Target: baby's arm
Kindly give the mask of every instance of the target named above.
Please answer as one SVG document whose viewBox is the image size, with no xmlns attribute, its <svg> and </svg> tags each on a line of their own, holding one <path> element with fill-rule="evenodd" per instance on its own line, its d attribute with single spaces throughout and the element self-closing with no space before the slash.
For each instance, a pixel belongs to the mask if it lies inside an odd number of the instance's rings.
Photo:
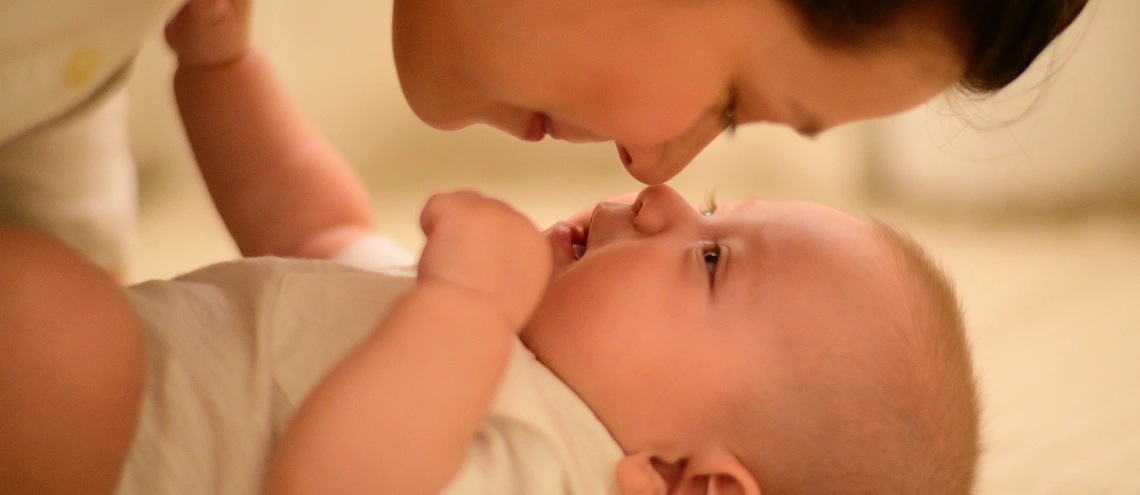
<svg viewBox="0 0 1140 495">
<path fill-rule="evenodd" d="M 432 494 L 443 488 L 461 466 L 470 440 L 479 428 L 507 362 L 514 335 L 529 318 L 544 291 L 551 268 L 551 252 L 545 240 L 529 221 L 502 203 L 468 192 L 433 196 L 420 217 L 427 238 L 415 286 L 395 304 L 373 334 L 326 377 L 303 404 L 283 436 L 273 460 L 267 484 L 268 494 Z"/>
<path fill-rule="evenodd" d="M 308 122 L 276 78 L 265 57 L 249 45 L 250 0 L 191 0 L 167 27 L 167 41 L 178 55 L 179 65 L 174 80 L 175 94 L 187 134 L 203 177 L 218 210 L 243 256 L 271 255 L 328 258 L 359 237 L 375 229 L 367 194 L 352 169 Z"/>
</svg>

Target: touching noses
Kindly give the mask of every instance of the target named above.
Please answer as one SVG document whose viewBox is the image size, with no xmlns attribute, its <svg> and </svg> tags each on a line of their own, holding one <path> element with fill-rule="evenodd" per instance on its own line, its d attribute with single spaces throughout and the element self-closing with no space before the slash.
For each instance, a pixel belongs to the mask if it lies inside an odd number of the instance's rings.
<svg viewBox="0 0 1140 495">
<path fill-rule="evenodd" d="M 671 187 L 664 185 L 655 185 L 644 188 L 631 206 L 634 216 L 633 222 L 634 228 L 645 235 L 655 235 L 668 230 L 699 215 L 696 209 L 691 205 Z"/>
</svg>

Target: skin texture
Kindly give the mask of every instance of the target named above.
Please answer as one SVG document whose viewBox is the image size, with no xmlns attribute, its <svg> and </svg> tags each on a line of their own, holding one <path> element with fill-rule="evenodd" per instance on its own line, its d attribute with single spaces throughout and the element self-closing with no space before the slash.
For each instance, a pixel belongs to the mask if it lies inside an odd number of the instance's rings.
<svg viewBox="0 0 1140 495">
<path fill-rule="evenodd" d="M 107 494 L 115 488 L 133 434 L 141 403 L 146 364 L 144 342 L 133 311 L 112 277 L 77 252 L 48 236 L 6 226 L 0 226 L 0 313 L 0 443 L 0 493 L 16 495 L 47 494 Z"/>
<path fill-rule="evenodd" d="M 666 186 L 650 186 L 633 199 L 599 203 L 588 217 L 571 218 L 571 228 L 587 229 L 584 255 L 577 260 L 556 232 L 566 224 L 547 231 L 555 253 L 554 274 L 541 305 L 521 336 L 529 348 L 588 403 L 627 453 L 641 456 L 642 469 L 630 467 L 628 475 L 676 470 L 680 479 L 700 480 L 697 464 L 721 474 L 731 493 L 749 493 L 756 480 L 741 475 L 731 448 L 739 435 L 738 399 L 764 402 L 766 397 L 777 397 L 805 377 L 834 372 L 836 355 L 876 355 L 893 337 L 882 332 L 884 315 L 899 314 L 901 297 L 894 297 L 899 273 L 890 268 L 891 251 L 868 223 L 814 203 L 729 202 L 707 217 Z M 782 453 L 771 452 L 776 463 Z"/>
<path fill-rule="evenodd" d="M 549 116 L 547 131 L 553 137 L 570 141 L 615 141 L 627 170 L 642 183 L 660 183 L 672 177 L 728 125 L 764 122 L 787 124 L 809 135 L 844 123 L 892 114 L 919 104 L 952 85 L 962 73 L 962 63 L 940 31 L 915 18 L 888 44 L 863 52 L 825 48 L 807 39 L 796 16 L 777 0 L 723 0 L 703 2 L 660 0 L 396 0 L 393 20 L 394 52 L 402 88 L 413 111 L 430 126 L 450 130 L 478 123 L 491 125 L 522 139 L 542 138 L 531 134 L 536 116 Z"/>
<path fill-rule="evenodd" d="M 271 471 L 268 493 L 435 493 L 453 476 L 494 392 L 514 333 L 588 404 L 628 455 L 615 469 L 624 494 L 760 494 L 760 482 L 738 457 L 740 400 L 757 401 L 784 396 L 806 377 L 841 371 L 853 361 L 836 357 L 874 355 L 897 336 L 884 332 L 883 318 L 903 310 L 894 304 L 899 274 L 890 268 L 893 253 L 870 225 L 829 208 L 807 203 L 733 202 L 706 217 L 667 186 L 650 186 L 633 198 L 598 203 L 591 213 L 557 224 L 540 235 L 524 217 L 501 202 L 467 191 L 437 195 L 427 203 L 421 218 L 427 240 L 416 285 L 400 299 L 367 341 L 328 375 L 302 406 L 279 445 Z M 764 459 L 778 463 L 788 445 L 772 445 Z M 383 448 L 360 438 L 384 438 Z"/>
</svg>

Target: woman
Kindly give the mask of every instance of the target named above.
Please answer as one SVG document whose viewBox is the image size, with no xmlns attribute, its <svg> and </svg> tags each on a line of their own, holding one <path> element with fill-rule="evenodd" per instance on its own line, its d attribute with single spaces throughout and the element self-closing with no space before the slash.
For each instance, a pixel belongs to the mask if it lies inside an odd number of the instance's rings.
<svg viewBox="0 0 1140 495">
<path fill-rule="evenodd" d="M 476 123 L 490 124 L 526 140 L 550 136 L 571 141 L 615 141 L 623 165 L 641 182 L 660 183 L 676 174 L 721 130 L 750 122 L 785 122 L 808 136 L 846 122 L 894 113 L 916 105 L 956 83 L 971 91 L 993 91 L 1011 82 L 1073 20 L 1088 0 L 754 0 L 678 1 L 662 0 L 395 0 L 393 29 L 396 64 L 408 103 L 425 122 L 445 130 Z M 134 215 L 134 169 L 127 142 L 123 81 L 142 41 L 186 0 L 16 0 L 0 3 L 0 222 L 45 231 L 70 243 L 109 270 L 123 276 Z M 193 2 L 201 16 L 248 6 L 248 0 L 200 0 Z"/>
<path fill-rule="evenodd" d="M 1082 10 L 1086 0 L 778 0 L 656 1 L 634 0 L 395 0 L 393 22 L 395 60 L 406 98 L 420 119 L 445 131 L 478 122 L 494 126 L 522 139 L 536 140 L 546 136 L 572 141 L 615 141 L 622 163 L 635 178 L 649 184 L 663 182 L 676 174 L 721 131 L 751 122 L 784 123 L 809 136 L 843 123 L 888 115 L 913 107 L 957 83 L 966 90 L 988 93 L 1011 83 Z"/>
</svg>

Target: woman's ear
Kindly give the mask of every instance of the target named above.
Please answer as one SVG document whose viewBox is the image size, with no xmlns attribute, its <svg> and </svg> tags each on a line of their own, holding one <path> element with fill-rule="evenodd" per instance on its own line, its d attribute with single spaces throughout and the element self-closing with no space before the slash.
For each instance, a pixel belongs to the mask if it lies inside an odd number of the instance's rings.
<svg viewBox="0 0 1140 495">
<path fill-rule="evenodd" d="M 616 475 L 619 489 L 623 495 L 761 495 L 758 482 L 734 455 L 721 449 L 711 448 L 702 451 L 691 457 L 672 462 L 666 462 L 647 453 L 629 455 L 622 459 L 617 466 Z"/>
</svg>

